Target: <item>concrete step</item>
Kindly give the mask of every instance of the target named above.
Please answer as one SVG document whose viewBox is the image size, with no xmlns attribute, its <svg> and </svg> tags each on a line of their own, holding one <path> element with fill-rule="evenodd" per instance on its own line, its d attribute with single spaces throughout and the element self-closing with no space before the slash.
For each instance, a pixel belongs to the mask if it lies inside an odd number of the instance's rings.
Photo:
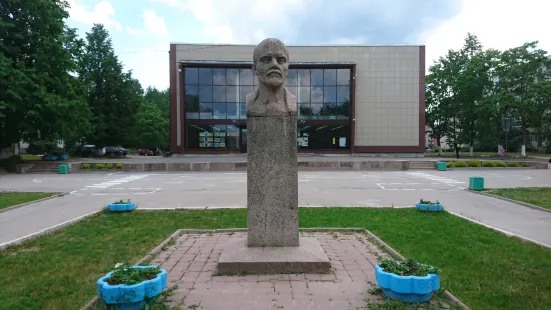
<svg viewBox="0 0 551 310">
<path fill-rule="evenodd" d="M 436 165 L 435 162 L 429 161 L 410 161 L 409 164 L 409 169 L 412 170 L 432 170 L 436 169 Z"/>
</svg>

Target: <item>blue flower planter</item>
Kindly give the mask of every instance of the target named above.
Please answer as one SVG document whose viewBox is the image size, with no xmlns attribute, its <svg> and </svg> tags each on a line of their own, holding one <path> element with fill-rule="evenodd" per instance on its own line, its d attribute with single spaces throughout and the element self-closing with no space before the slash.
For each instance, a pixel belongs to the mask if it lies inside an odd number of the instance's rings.
<svg viewBox="0 0 551 310">
<path fill-rule="evenodd" d="M 58 158 L 56 159 L 61 160 L 67 160 L 68 159 L 68 155 L 64 154 L 66 155 L 62 155 L 58 156 Z"/>
<path fill-rule="evenodd" d="M 136 208 L 136 206 L 135 202 L 130 202 L 132 203 L 124 204 L 116 204 L 114 203 L 108 204 L 108 207 L 110 211 L 119 212 L 130 211 Z"/>
<path fill-rule="evenodd" d="M 167 273 L 163 268 L 156 278 L 133 285 L 109 285 L 105 280 L 109 278 L 113 271 L 100 278 L 97 282 L 99 296 L 107 305 L 115 305 L 120 310 L 137 310 L 147 303 L 146 299 L 148 299 L 158 295 L 167 287 Z M 157 267 L 155 266 L 133 266 L 129 268 L 139 268 L 143 269 Z"/>
<path fill-rule="evenodd" d="M 440 204 L 425 204 L 417 203 L 416 205 L 416 209 L 423 211 L 436 212 L 441 211 L 443 210 L 443 206 Z"/>
<path fill-rule="evenodd" d="M 439 275 L 431 274 L 422 277 L 418 276 L 401 276 L 383 271 L 383 268 L 376 264 L 376 279 L 377 283 L 382 289 L 384 294 L 388 297 L 392 299 L 404 302 L 415 303 L 427 302 L 431 299 L 434 291 L 440 289 L 440 279 Z"/>
<path fill-rule="evenodd" d="M 58 158 L 58 156 L 43 156 L 42 159 L 48 161 L 56 161 Z"/>
</svg>

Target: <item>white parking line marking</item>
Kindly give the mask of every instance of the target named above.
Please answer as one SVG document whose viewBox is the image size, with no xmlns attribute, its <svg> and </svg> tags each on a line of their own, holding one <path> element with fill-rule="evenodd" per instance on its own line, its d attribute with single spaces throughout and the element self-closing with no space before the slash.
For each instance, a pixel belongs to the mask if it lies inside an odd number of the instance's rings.
<svg viewBox="0 0 551 310">
<path fill-rule="evenodd" d="M 377 183 L 377 186 L 384 190 L 385 190 L 385 186 L 384 188 L 381 184 Z"/>
</svg>

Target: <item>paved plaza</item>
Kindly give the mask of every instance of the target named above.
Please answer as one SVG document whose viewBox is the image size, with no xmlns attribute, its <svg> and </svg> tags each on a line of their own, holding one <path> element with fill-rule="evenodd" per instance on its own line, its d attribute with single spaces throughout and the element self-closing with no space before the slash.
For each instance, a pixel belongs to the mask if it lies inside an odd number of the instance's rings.
<svg viewBox="0 0 551 310">
<path fill-rule="evenodd" d="M 299 206 L 384 207 L 412 207 L 419 199 L 438 200 L 443 203 L 446 210 L 526 238 L 551 245 L 551 213 L 532 209 L 509 202 L 468 192 L 469 176 L 483 176 L 487 188 L 510 187 L 540 187 L 551 186 L 551 174 L 550 170 L 526 169 L 468 169 L 441 171 L 429 170 L 390 172 L 370 171 L 309 171 L 299 172 Z M 246 172 L 217 173 L 213 172 L 191 173 L 122 173 L 87 172 L 63 175 L 51 174 L 0 175 L 0 191 L 27 191 L 66 192 L 71 194 L 6 212 L 0 214 L 0 244 L 20 238 L 101 209 L 114 200 L 129 199 L 136 202 L 139 208 L 246 208 Z"/>
<path fill-rule="evenodd" d="M 172 305 L 185 309 L 202 309 L 217 310 L 228 309 L 251 310 L 286 309 L 335 310 L 365 309 L 367 303 L 384 303 L 382 295 L 371 294 L 377 287 L 375 277 L 375 267 L 380 257 L 389 258 L 387 254 L 368 240 L 364 234 L 316 233 L 300 233 L 304 237 L 313 237 L 317 239 L 331 261 L 332 270 L 331 274 L 285 274 L 263 275 L 216 275 L 216 264 L 226 243 L 233 238 L 246 238 L 246 233 L 225 234 L 189 234 L 181 236 L 174 245 L 159 254 L 153 263 L 167 270 L 169 285 L 178 285 L 170 298 Z M 445 305 L 440 309 L 447 309 Z M 439 302 L 433 299 L 432 303 Z"/>
</svg>

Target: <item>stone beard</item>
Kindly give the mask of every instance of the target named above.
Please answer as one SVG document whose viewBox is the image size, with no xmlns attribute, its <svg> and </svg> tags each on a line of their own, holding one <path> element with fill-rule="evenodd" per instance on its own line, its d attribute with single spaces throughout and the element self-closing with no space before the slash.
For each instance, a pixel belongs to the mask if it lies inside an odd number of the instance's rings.
<svg viewBox="0 0 551 310">
<path fill-rule="evenodd" d="M 284 44 L 280 40 L 268 38 L 258 44 L 254 51 L 253 58 L 254 63 L 253 70 L 258 77 L 259 83 L 258 87 L 251 93 L 246 96 L 246 101 L 247 117 L 252 116 L 262 117 L 263 116 L 292 116 L 297 115 L 297 110 L 296 97 L 289 92 L 285 85 L 289 67 L 289 54 Z"/>
</svg>

